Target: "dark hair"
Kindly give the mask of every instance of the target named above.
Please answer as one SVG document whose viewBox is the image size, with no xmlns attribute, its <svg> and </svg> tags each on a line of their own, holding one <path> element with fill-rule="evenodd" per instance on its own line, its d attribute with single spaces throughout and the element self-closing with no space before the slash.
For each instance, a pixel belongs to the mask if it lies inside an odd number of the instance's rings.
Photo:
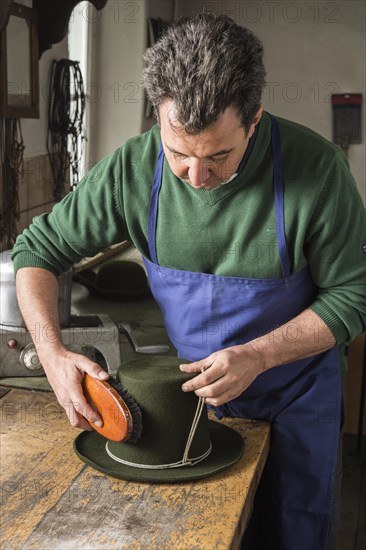
<svg viewBox="0 0 366 550">
<path fill-rule="evenodd" d="M 261 41 L 249 30 L 236 24 L 232 19 L 224 15 L 218 16 L 211 13 L 202 13 L 189 17 L 184 17 L 171 24 L 155 45 L 147 49 L 144 57 L 145 67 L 143 73 L 143 79 L 147 95 L 153 106 L 159 121 L 159 106 L 165 99 L 170 98 L 174 101 L 175 117 L 187 133 L 196 134 L 211 125 L 228 106 L 236 106 L 243 125 L 248 130 L 259 107 L 265 80 L 265 71 L 263 63 L 263 47 Z"/>
</svg>

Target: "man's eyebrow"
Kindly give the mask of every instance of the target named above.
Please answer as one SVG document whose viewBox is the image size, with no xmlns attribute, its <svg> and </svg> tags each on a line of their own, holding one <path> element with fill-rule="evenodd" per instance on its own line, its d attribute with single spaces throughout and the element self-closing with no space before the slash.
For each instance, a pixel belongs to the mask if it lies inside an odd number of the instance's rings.
<svg viewBox="0 0 366 550">
<path fill-rule="evenodd" d="M 224 149 L 214 153 L 204 158 L 208 158 L 229 153 L 235 148 L 233 147 L 229 149 Z M 180 155 L 187 156 L 182 153 L 169 146 L 165 141 L 165 145 L 170 152 Z"/>
</svg>

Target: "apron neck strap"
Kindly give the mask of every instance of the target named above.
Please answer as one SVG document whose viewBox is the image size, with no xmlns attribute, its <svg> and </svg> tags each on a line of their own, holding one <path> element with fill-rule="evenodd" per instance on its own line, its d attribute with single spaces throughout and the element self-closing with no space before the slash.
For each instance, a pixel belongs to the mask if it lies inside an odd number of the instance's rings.
<svg viewBox="0 0 366 550">
<path fill-rule="evenodd" d="M 286 244 L 284 218 L 283 167 L 279 127 L 276 119 L 270 114 L 271 122 L 272 145 L 273 161 L 273 170 L 274 190 L 276 217 L 276 230 L 279 254 L 283 278 L 289 277 L 291 273 L 291 264 Z M 162 181 L 164 153 L 161 143 L 156 166 L 153 185 L 150 200 L 148 216 L 148 242 L 150 257 L 153 263 L 158 264 L 156 248 L 156 227 L 158 208 L 158 202 Z"/>
<path fill-rule="evenodd" d="M 148 244 L 151 261 L 156 264 L 158 264 L 156 249 L 156 227 L 158 207 L 159 192 L 161 187 L 163 167 L 164 155 L 163 147 L 161 142 L 156 166 L 153 185 L 150 200 L 148 216 Z"/>
<path fill-rule="evenodd" d="M 285 231 L 284 208 L 283 168 L 279 127 L 277 120 L 270 114 L 271 122 L 272 148 L 273 160 L 273 174 L 274 190 L 276 217 L 276 230 L 278 246 L 278 250 L 282 269 L 282 274 L 284 278 L 289 277 L 291 273 L 291 264 L 286 243 Z"/>
</svg>

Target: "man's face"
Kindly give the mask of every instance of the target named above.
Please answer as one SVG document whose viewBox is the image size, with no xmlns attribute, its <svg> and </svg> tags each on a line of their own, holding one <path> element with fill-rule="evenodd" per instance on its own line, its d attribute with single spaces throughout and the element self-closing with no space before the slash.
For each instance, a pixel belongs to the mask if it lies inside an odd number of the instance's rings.
<svg viewBox="0 0 366 550">
<path fill-rule="evenodd" d="M 175 118 L 174 102 L 168 98 L 161 105 L 159 109 L 162 142 L 165 155 L 172 171 L 177 177 L 184 180 L 194 188 L 213 189 L 227 181 L 236 171 L 248 145 L 249 139 L 253 134 L 262 114 L 261 106 L 247 134 L 241 123 L 237 110 L 233 107 L 228 107 L 213 124 L 199 134 L 193 135 L 186 134 Z"/>
</svg>

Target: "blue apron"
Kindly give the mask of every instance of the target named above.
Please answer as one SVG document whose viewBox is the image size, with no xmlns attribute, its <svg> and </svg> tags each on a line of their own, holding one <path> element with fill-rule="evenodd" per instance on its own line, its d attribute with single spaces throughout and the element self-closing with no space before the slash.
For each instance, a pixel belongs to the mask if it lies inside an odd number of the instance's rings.
<svg viewBox="0 0 366 550">
<path fill-rule="evenodd" d="M 270 452 L 256 497 L 252 518 L 245 536 L 249 550 L 326 550 L 332 507 L 332 496 L 341 419 L 341 373 L 337 347 L 328 351 L 287 365 L 276 367 L 260 375 L 239 397 L 215 409 L 216 415 L 268 420 L 272 423 Z M 286 244 L 284 226 L 283 172 L 279 128 L 276 119 L 271 116 L 274 192 L 278 249 L 282 270 L 282 277 L 277 279 L 260 279 L 220 276 L 211 274 L 178 270 L 160 266 L 157 259 L 156 238 L 159 193 L 162 183 L 164 152 L 160 147 L 151 196 L 148 221 L 148 241 L 151 260 L 144 260 L 153 294 L 162 311 L 167 332 L 180 357 L 192 361 L 203 359 L 215 351 L 250 341 L 293 319 L 313 302 L 317 292 L 307 267 L 293 274 Z M 301 338 L 298 326 L 294 323 L 291 331 L 283 336 L 288 339 Z"/>
</svg>

